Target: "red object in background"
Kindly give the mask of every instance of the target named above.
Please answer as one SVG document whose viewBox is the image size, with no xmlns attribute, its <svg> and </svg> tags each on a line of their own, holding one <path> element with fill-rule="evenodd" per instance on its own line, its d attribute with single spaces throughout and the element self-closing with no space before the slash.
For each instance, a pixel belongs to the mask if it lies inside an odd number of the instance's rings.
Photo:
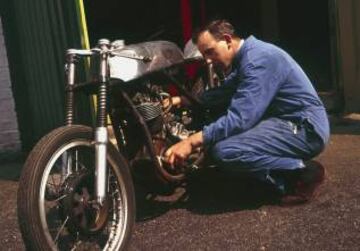
<svg viewBox="0 0 360 251">
<path fill-rule="evenodd" d="M 205 25 L 206 19 L 206 11 L 205 4 L 205 0 L 200 0 L 200 19 L 201 25 Z"/>
<path fill-rule="evenodd" d="M 181 16 L 183 31 L 183 38 L 185 43 L 191 38 L 192 30 L 192 22 L 191 9 L 190 0 L 181 0 L 180 6 Z"/>
<path fill-rule="evenodd" d="M 192 17 L 190 0 L 181 0 L 181 16 L 183 31 L 183 37 L 184 43 L 185 45 L 192 36 Z M 186 70 L 188 77 L 193 78 L 195 75 L 197 70 L 195 66 L 191 65 L 186 67 Z"/>
<path fill-rule="evenodd" d="M 192 36 L 192 12 L 190 0 L 181 0 L 180 3 L 180 12 L 182 24 L 183 40 L 185 45 L 191 38 Z M 187 75 L 190 79 L 194 78 L 199 67 L 197 63 L 186 66 L 186 71 Z M 202 26 L 205 22 L 205 2 L 204 0 L 200 0 L 199 4 L 200 4 L 200 19 Z M 170 85 L 168 91 L 171 96 L 175 96 L 178 95 L 178 91 L 175 85 Z"/>
<path fill-rule="evenodd" d="M 192 26 L 191 7 L 190 0 L 181 0 L 180 5 L 180 13 L 182 24 L 182 28 L 184 44 L 186 44 L 189 39 L 191 39 L 192 30 Z M 194 66 L 190 65 L 186 67 L 186 72 L 188 77 L 190 78 L 194 77 L 196 72 L 196 68 Z M 169 85 L 168 91 L 171 96 L 175 96 L 179 95 L 179 93 L 175 85 Z"/>
</svg>

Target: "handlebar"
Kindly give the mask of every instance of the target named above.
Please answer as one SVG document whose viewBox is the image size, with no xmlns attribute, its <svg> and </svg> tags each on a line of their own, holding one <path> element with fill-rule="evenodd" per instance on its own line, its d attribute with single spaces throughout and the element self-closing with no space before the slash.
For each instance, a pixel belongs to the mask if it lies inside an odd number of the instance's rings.
<svg viewBox="0 0 360 251">
<path fill-rule="evenodd" d="M 92 48 L 94 49 L 68 49 L 66 54 L 69 56 L 76 56 L 87 57 L 103 53 L 108 53 L 110 57 L 111 56 L 116 56 L 120 57 L 127 58 L 144 61 L 145 62 L 149 62 L 153 59 L 146 56 L 142 56 L 130 54 L 127 52 L 117 51 L 110 49 L 106 50 L 97 48 Z"/>
<path fill-rule="evenodd" d="M 95 54 L 95 53 L 94 49 L 89 50 L 85 49 L 68 49 L 66 54 L 68 55 L 83 56 L 91 56 Z M 96 48 L 97 51 L 101 51 L 100 50 Z"/>
</svg>

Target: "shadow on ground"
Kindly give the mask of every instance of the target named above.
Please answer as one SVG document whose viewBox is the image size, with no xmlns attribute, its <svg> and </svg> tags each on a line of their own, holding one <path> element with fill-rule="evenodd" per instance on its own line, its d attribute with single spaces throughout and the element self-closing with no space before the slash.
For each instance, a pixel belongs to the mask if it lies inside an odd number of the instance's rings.
<svg viewBox="0 0 360 251">
<path fill-rule="evenodd" d="M 21 173 L 24 162 L 24 158 L 20 158 L 16 160 L 6 160 L 0 161 L 0 180 L 17 181 L 18 181 Z"/>
<path fill-rule="evenodd" d="M 339 117 L 335 116 L 330 116 L 331 128 L 331 130 L 332 134 L 336 134 L 339 135 L 343 134 L 348 135 L 360 135 L 360 115 L 351 115 L 346 117 L 342 116 Z"/>
<path fill-rule="evenodd" d="M 210 215 L 245 210 L 252 210 L 257 209 L 265 205 L 272 205 L 277 204 L 277 198 L 276 194 L 270 186 L 254 179 L 244 178 L 239 174 L 221 171 L 213 168 L 201 170 L 191 176 L 186 183 L 172 190 L 168 191 L 168 194 L 164 194 L 148 193 L 145 187 L 136 185 L 137 207 L 137 222 L 146 221 L 158 217 L 170 210 L 181 208 L 196 214 Z"/>
</svg>

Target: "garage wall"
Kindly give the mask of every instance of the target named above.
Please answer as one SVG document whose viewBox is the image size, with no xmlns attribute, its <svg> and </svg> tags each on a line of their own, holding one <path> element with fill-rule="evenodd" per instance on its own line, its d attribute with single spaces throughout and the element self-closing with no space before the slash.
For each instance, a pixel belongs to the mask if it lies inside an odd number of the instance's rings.
<svg viewBox="0 0 360 251">
<path fill-rule="evenodd" d="M 66 1 L 56 0 L 52 1 L 42 0 L 12 0 L 1 6 L 4 1 L 0 1 L 0 9 L 3 19 L 3 30 L 8 58 L 12 88 L 16 107 L 23 152 L 29 152 L 38 140 L 53 129 L 64 124 L 64 110 L 65 76 L 64 72 L 65 52 L 68 48 L 81 48 L 81 40 L 76 3 L 80 1 Z M 91 117 L 89 101 L 87 97 L 78 97 L 76 111 L 83 120 L 79 122 L 90 123 Z M 79 68 L 79 82 L 84 81 L 84 70 Z M 85 64 L 79 64 L 80 68 Z"/>
<path fill-rule="evenodd" d="M 337 15 L 338 21 L 337 33 L 338 47 L 338 56 L 339 60 L 338 64 L 340 75 L 340 82 L 343 92 L 344 97 L 345 109 L 348 112 L 360 112 L 360 1 L 356 0 L 337 0 L 336 2 L 338 11 Z"/>
<path fill-rule="evenodd" d="M 18 127 L 13 95 L 11 87 L 11 83 L 9 71 L 9 67 L 4 39 L 2 22 L 0 17 L 0 153 L 4 152 L 13 151 L 19 151 L 21 147 Z"/>
</svg>

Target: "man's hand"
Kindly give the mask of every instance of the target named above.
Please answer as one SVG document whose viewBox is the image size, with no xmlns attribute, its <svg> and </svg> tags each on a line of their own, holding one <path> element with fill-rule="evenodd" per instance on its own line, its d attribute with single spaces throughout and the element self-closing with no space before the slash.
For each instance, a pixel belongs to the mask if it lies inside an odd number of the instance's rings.
<svg viewBox="0 0 360 251">
<path fill-rule="evenodd" d="M 169 106 L 170 105 L 177 107 L 181 106 L 181 97 L 179 96 L 173 96 L 175 97 L 166 98 L 162 100 L 162 105 L 164 109 L 167 109 Z"/>
<path fill-rule="evenodd" d="M 186 139 L 179 142 L 172 146 L 166 151 L 165 156 L 166 162 L 168 162 L 172 167 L 177 166 L 183 166 L 185 161 L 192 152 L 192 147 L 191 142 L 187 139 Z"/>
<path fill-rule="evenodd" d="M 189 156 L 193 151 L 193 150 L 202 145 L 203 141 L 203 138 L 202 131 L 199 132 L 192 135 L 188 138 L 177 143 L 172 146 L 166 151 L 164 156 L 166 161 L 167 162 L 172 166 L 180 166 L 184 165 L 184 162 Z"/>
</svg>

